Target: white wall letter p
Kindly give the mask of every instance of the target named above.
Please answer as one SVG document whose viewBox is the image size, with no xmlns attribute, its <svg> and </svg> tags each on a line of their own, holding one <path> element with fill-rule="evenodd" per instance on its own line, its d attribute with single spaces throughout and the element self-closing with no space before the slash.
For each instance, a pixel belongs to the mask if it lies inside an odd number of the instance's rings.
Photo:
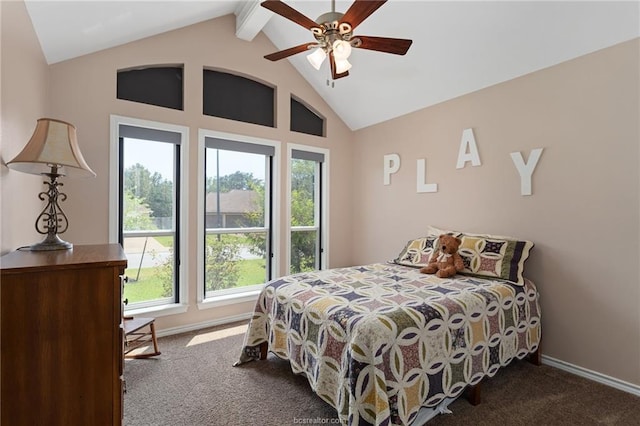
<svg viewBox="0 0 640 426">
<path fill-rule="evenodd" d="M 384 185 L 390 185 L 391 181 L 391 174 L 395 173 L 399 170 L 400 166 L 400 158 L 398 154 L 389 154 L 384 156 L 384 164 L 383 169 Z"/>
</svg>

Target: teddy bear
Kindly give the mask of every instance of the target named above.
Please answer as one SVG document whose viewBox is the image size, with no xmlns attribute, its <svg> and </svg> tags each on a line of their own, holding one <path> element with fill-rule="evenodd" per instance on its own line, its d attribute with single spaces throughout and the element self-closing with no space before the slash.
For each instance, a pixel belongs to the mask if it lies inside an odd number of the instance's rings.
<svg viewBox="0 0 640 426">
<path fill-rule="evenodd" d="M 445 278 L 450 277 L 463 270 L 464 266 L 462 258 L 458 253 L 458 249 L 461 243 L 461 239 L 449 234 L 443 234 L 438 237 L 439 247 L 438 252 L 434 252 L 427 266 L 420 269 L 420 273 L 431 274 L 435 274 L 441 278 Z"/>
</svg>

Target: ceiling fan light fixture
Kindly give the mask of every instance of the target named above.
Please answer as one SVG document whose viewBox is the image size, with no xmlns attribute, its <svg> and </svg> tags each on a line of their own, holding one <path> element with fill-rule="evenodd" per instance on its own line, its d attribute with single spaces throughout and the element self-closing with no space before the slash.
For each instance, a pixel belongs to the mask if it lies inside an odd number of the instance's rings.
<svg viewBox="0 0 640 426">
<path fill-rule="evenodd" d="M 317 70 L 319 70 L 322 64 L 326 57 L 326 53 L 324 49 L 322 48 L 318 48 L 313 51 L 313 52 L 308 55 L 307 54 L 307 59 L 312 66 Z"/>
<path fill-rule="evenodd" d="M 334 57 L 337 61 L 340 60 L 346 60 L 350 55 L 352 49 L 350 43 L 344 40 L 336 40 L 332 46 Z"/>
<path fill-rule="evenodd" d="M 337 74 L 341 74 L 347 72 L 352 66 L 348 61 L 347 59 L 337 59 L 336 57 L 335 64 L 336 72 Z"/>
<path fill-rule="evenodd" d="M 353 31 L 366 19 L 388 1 L 386 0 L 354 0 L 344 14 L 335 11 L 335 0 L 331 0 L 331 11 L 321 15 L 314 21 L 290 6 L 281 0 L 261 0 L 261 6 L 311 31 L 315 39 L 315 43 L 305 43 L 264 56 L 271 61 L 277 61 L 315 48 L 317 51 L 307 54 L 308 60 L 316 70 L 320 70 L 322 64 L 327 55 L 329 56 L 331 76 L 334 80 L 348 76 L 351 65 L 347 60 L 351 54 L 352 48 L 358 48 L 400 55 L 404 55 L 412 44 L 412 40 L 395 38 L 358 35 L 354 36 Z"/>
</svg>

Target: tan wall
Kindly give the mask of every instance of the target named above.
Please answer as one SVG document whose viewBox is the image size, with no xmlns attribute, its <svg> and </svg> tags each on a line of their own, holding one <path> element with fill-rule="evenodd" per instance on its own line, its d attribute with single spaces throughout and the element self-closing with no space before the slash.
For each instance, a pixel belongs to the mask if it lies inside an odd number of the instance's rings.
<svg viewBox="0 0 640 426">
<path fill-rule="evenodd" d="M 544 355 L 640 385 L 640 346 L 639 199 L 640 195 L 639 158 L 639 40 L 634 40 L 356 132 L 354 172 L 353 235 L 356 264 L 388 260 L 396 256 L 408 239 L 423 236 L 429 224 L 443 228 L 517 236 L 537 243 L 526 266 L 525 274 L 537 284 L 541 293 Z M 525 159 L 533 148 L 545 148 L 533 176 L 533 196 L 520 196 L 520 180 L 509 154 L 521 150 Z M 482 166 L 455 169 L 462 133 L 465 128 L 473 128 Z M 438 193 L 416 193 L 416 159 L 427 158 L 426 183 L 438 183 Z M 402 165 L 387 187 L 383 185 L 383 155 L 399 153 Z"/>
<path fill-rule="evenodd" d="M 198 127 L 331 148 L 331 266 L 387 260 L 395 256 L 407 239 L 423 234 L 429 224 L 464 230 L 508 234 L 531 239 L 537 244 L 525 271 L 538 285 L 542 294 L 544 349 L 546 355 L 640 385 L 639 193 L 640 189 L 638 41 L 629 42 L 351 134 L 286 61 L 268 64 L 261 57 L 275 49 L 262 34 L 250 43 L 235 39 L 233 17 L 227 17 L 51 66 L 49 87 L 47 69 L 23 3 L 2 2 L 2 160 L 11 159 L 27 141 L 38 117 L 49 114 L 76 124 L 84 156 L 98 175 L 96 179 L 64 181 L 71 227 L 65 237 L 75 243 L 100 243 L 108 241 L 108 195 L 109 114 L 114 114 L 190 126 L 192 146 L 196 145 Z M 202 65 L 238 70 L 278 86 L 278 128 L 272 129 L 201 116 L 200 83 Z M 137 65 L 185 62 L 185 112 L 115 100 L 116 69 Z M 40 239 L 32 226 L 40 204 L 35 195 L 41 188 L 41 179 L 0 167 L 2 198 L 1 251 L 5 252 Z M 291 91 L 328 116 L 329 138 L 323 139 L 290 133 L 286 124 Z M 519 196 L 519 178 L 508 153 L 545 148 L 533 178 L 533 196 Z M 186 315 L 158 318 L 159 329 L 206 321 L 235 313 L 229 307 L 199 311 L 193 305 Z M 464 128 L 473 128 L 483 166 L 454 169 L 461 137 Z M 382 185 L 382 156 L 398 152 L 403 165 L 388 187 Z M 439 184 L 439 192 L 416 194 L 416 159 L 427 158 L 427 182 Z M 189 300 L 195 302 L 195 245 L 188 248 Z M 195 188 L 195 149 L 191 150 L 189 183 Z M 196 213 L 192 207 L 190 237 L 195 238 Z M 48 87 L 54 100 L 48 110 Z"/>
<path fill-rule="evenodd" d="M 349 187 L 340 183 L 350 181 L 353 134 L 287 61 L 272 63 L 263 59 L 264 55 L 277 50 L 261 32 L 252 43 L 235 38 L 235 17 L 231 15 L 50 66 L 52 109 L 59 117 L 75 124 L 84 157 L 97 175 L 97 179 L 67 179 L 69 198 L 66 202 L 71 225 L 65 236 L 75 244 L 108 242 L 109 138 L 110 114 L 188 126 L 190 130 L 189 184 L 192 189 L 188 237 L 192 243 L 187 248 L 188 293 L 191 306 L 187 314 L 158 318 L 159 329 L 207 321 L 252 310 L 253 303 L 238 308 L 226 307 L 199 311 L 195 305 L 196 295 L 197 212 L 195 206 L 196 197 L 198 128 L 202 128 L 281 141 L 281 165 L 285 164 L 287 142 L 330 148 L 330 266 L 343 266 L 351 262 L 350 238 Z M 277 128 L 270 128 L 202 115 L 202 66 L 222 68 L 250 76 L 277 86 Z M 118 69 L 154 64 L 184 64 L 184 112 L 116 99 L 116 75 Z M 327 118 L 327 138 L 289 132 L 290 93 L 305 101 Z M 283 173 L 281 191 L 281 212 L 285 212 L 285 177 Z M 280 235 L 281 247 L 284 251 L 285 235 L 283 231 Z"/>
<path fill-rule="evenodd" d="M 0 154 L 2 161 L 0 168 L 0 209 L 1 213 L 0 240 L 0 253 L 5 253 L 21 246 L 38 242 L 44 238 L 35 231 L 35 220 L 43 206 L 37 194 L 45 188 L 41 177 L 9 170 L 5 164 L 16 156 L 28 141 L 36 125 L 36 120 L 47 115 L 48 107 L 48 67 L 23 2 L 11 2 L 1 1 L 0 5 L 1 17 L 1 78 L 0 87 L 1 95 Z"/>
</svg>

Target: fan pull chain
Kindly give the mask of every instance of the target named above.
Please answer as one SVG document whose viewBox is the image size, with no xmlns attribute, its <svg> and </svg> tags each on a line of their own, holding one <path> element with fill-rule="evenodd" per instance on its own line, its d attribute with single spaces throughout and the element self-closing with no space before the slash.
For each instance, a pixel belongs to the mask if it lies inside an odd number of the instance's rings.
<svg viewBox="0 0 640 426">
<path fill-rule="evenodd" d="M 334 88 L 335 86 L 335 80 L 333 80 L 331 72 L 331 67 L 329 67 L 328 76 L 329 74 L 329 76 L 326 81 L 326 85 L 329 87 Z"/>
</svg>

